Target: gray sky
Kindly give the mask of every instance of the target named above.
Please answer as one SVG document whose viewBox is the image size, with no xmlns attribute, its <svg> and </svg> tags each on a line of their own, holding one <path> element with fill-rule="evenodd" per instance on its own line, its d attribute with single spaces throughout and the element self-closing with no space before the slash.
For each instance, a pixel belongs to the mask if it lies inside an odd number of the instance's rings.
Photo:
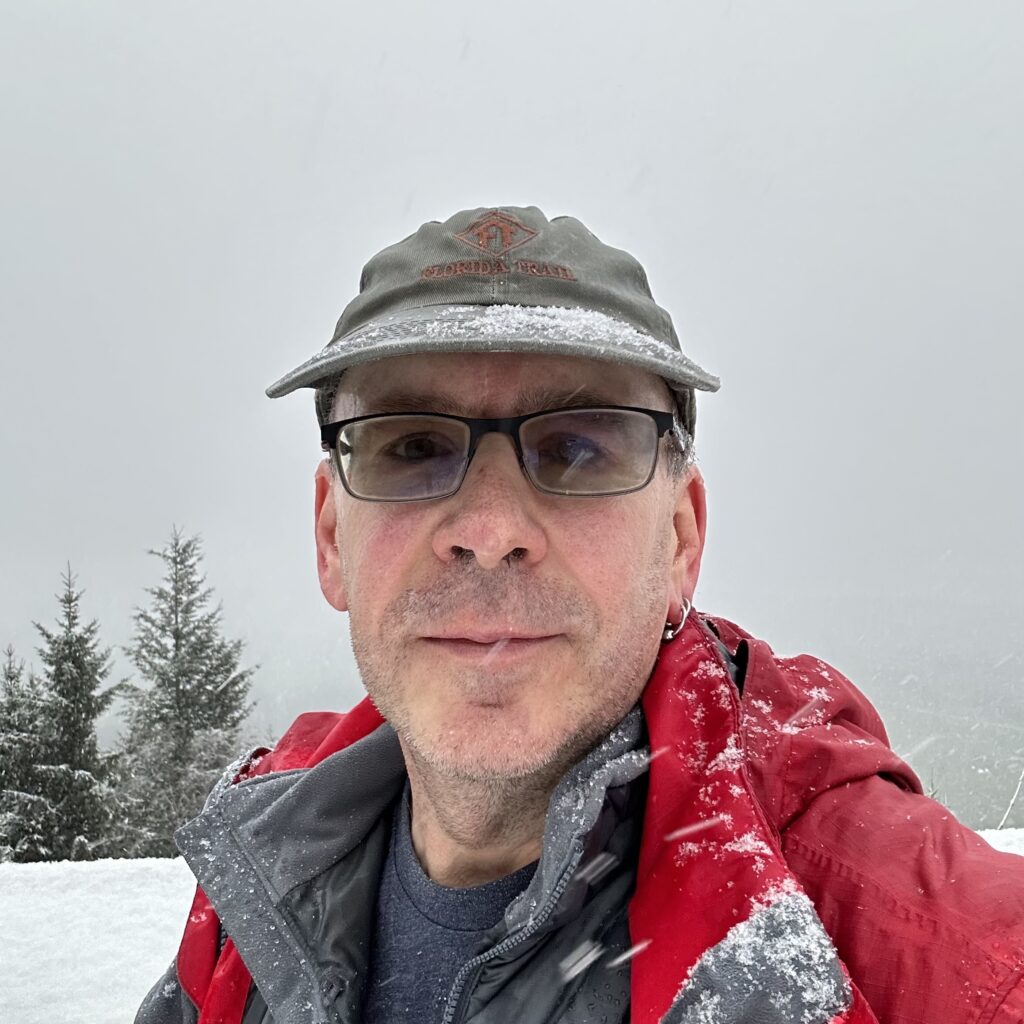
<svg viewBox="0 0 1024 1024">
<path fill-rule="evenodd" d="M 348 706 L 361 694 L 343 622 L 321 599 L 314 574 L 311 502 L 318 441 L 309 394 L 269 402 L 263 387 L 325 344 L 368 256 L 428 221 L 474 205 L 538 204 L 550 217 L 567 212 L 642 260 L 691 357 L 723 378 L 722 391 L 699 404 L 698 450 L 710 497 L 710 529 L 697 606 L 733 619 L 788 655 L 805 649 L 833 662 L 880 705 L 900 750 L 926 744 L 912 763 L 941 788 L 968 768 L 1004 807 L 1013 788 L 981 756 L 996 746 L 1007 760 L 1024 746 L 1024 650 L 1022 441 L 1024 182 L 1024 10 L 1018 2 L 816 2 L 475 4 L 119 3 L 4 3 L 0 45 L 1 417 L 0 639 L 31 655 L 33 619 L 52 620 L 61 569 L 70 558 L 109 645 L 127 641 L 131 611 L 160 572 L 146 548 L 162 545 L 174 523 L 205 538 L 209 580 L 224 603 L 226 625 L 259 664 L 257 725 L 276 733 L 301 709 Z"/>
</svg>

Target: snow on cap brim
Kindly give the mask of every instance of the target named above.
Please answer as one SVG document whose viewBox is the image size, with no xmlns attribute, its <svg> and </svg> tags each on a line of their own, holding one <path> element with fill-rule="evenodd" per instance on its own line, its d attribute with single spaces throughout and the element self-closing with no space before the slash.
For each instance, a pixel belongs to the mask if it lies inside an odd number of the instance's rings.
<svg viewBox="0 0 1024 1024">
<path fill-rule="evenodd" d="M 271 385 L 265 393 L 272 398 L 282 397 L 300 388 L 320 386 L 352 366 L 398 356 L 423 353 L 524 352 L 603 360 L 636 367 L 662 377 L 675 391 L 691 388 L 712 392 L 719 390 L 719 378 L 709 373 L 674 348 L 617 319 L 592 309 L 549 306 L 478 305 L 421 307 L 377 319 L 339 339 Z"/>
</svg>

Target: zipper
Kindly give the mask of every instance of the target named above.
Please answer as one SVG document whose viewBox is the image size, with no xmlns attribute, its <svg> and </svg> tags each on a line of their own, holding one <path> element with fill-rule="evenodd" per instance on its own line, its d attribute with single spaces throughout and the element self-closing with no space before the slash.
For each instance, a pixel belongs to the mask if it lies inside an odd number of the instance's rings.
<svg viewBox="0 0 1024 1024">
<path fill-rule="evenodd" d="M 464 997 L 473 987 L 465 985 L 470 975 L 475 972 L 473 979 L 474 984 L 484 964 L 494 957 L 506 952 L 535 934 L 551 915 L 573 876 L 582 854 L 581 846 L 575 852 L 572 861 L 557 883 L 548 900 L 525 927 L 496 945 L 486 952 L 466 962 L 456 975 L 446 1003 L 442 1024 L 453 1024 L 458 1013 L 460 1022 L 464 1001 Z"/>
<path fill-rule="evenodd" d="M 572 858 L 542 907 L 536 912 L 527 925 L 489 950 L 466 962 L 455 977 L 447 999 L 441 1024 L 455 1024 L 457 1019 L 461 1024 L 463 1006 L 467 992 L 473 987 L 466 984 L 472 973 L 474 985 L 483 966 L 491 959 L 506 952 L 536 934 L 551 915 L 576 872 L 584 851 L 584 844 L 578 841 Z M 645 751 L 648 765 L 650 757 L 649 748 L 643 747 L 639 751 Z M 622 752 L 619 756 L 637 753 L 637 749 Z M 641 772 L 632 779 L 640 777 Z"/>
</svg>

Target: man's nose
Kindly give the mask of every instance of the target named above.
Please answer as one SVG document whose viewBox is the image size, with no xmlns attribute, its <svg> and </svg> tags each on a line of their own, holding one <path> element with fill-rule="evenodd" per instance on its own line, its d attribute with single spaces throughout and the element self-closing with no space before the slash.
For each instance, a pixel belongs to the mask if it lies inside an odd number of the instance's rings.
<svg viewBox="0 0 1024 1024">
<path fill-rule="evenodd" d="M 446 562 L 472 556 L 483 569 L 494 569 L 507 559 L 532 564 L 541 560 L 546 552 L 547 538 L 537 516 L 540 494 L 523 474 L 511 438 L 490 434 L 481 439 L 459 491 L 444 502 L 451 508 L 434 533 L 433 546 L 437 557 Z"/>
</svg>

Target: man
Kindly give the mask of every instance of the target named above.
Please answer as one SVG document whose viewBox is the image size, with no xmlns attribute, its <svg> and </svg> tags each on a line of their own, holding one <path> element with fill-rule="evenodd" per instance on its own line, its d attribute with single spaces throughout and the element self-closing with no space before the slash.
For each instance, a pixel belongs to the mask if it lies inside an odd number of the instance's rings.
<svg viewBox="0 0 1024 1024">
<path fill-rule="evenodd" d="M 810 656 L 784 660 L 734 624 L 692 611 L 705 537 L 705 493 L 693 456 L 696 390 L 716 391 L 719 382 L 683 355 L 668 315 L 653 302 L 641 265 L 569 217 L 548 221 L 537 208 L 501 207 L 434 222 L 372 258 L 329 346 L 269 389 L 272 398 L 313 386 L 326 458 L 315 473 L 315 525 L 319 583 L 329 603 L 350 616 L 353 649 L 369 697 L 346 715 L 304 714 L 275 748 L 240 762 L 176 839 L 200 884 L 176 961 L 139 1010 L 139 1024 L 174 1022 L 583 1022 L 1001 1024 L 1024 1021 L 1024 859 L 997 853 L 923 793 L 914 773 L 889 749 L 881 722 L 863 696 L 835 670 Z"/>
</svg>

